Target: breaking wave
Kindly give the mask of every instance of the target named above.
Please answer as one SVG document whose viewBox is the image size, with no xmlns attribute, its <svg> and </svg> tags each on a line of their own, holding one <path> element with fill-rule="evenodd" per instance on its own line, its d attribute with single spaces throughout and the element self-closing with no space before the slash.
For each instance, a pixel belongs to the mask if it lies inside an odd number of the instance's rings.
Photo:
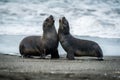
<svg viewBox="0 0 120 80">
<path fill-rule="evenodd" d="M 70 24 L 70 30 L 73 35 L 86 36 L 100 37 L 111 38 L 120 38 L 120 1 L 118 0 L 74 0 L 76 1 L 70 0 L 0 0 L 0 34 L 3 35 L 34 35 L 32 34 L 41 35 L 42 33 L 42 24 L 45 18 L 52 14 L 55 18 L 55 21 L 56 29 L 58 29 L 58 19 L 62 16 L 66 16 Z"/>
</svg>

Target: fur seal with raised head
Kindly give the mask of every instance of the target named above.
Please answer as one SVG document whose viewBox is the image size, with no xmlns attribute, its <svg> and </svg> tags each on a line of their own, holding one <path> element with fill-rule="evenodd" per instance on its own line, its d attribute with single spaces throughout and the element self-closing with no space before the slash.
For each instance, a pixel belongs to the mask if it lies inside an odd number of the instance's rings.
<svg viewBox="0 0 120 80">
<path fill-rule="evenodd" d="M 20 53 L 23 57 L 39 56 L 42 58 L 45 58 L 46 55 L 51 54 L 51 58 L 59 58 L 58 49 L 57 50 L 58 46 L 58 41 L 59 43 L 57 34 L 54 24 L 54 19 L 52 15 L 50 15 L 43 23 L 43 36 L 29 36 L 23 39 L 21 42 L 19 47 Z"/>
<path fill-rule="evenodd" d="M 79 39 L 76 38 L 71 35 L 70 32 L 69 24 L 66 18 L 64 17 L 61 18 L 63 19 L 59 19 L 59 27 L 58 32 L 59 40 L 63 48 L 67 53 L 67 58 L 71 60 L 75 59 L 74 56 L 78 56 L 76 57 L 81 56 L 86 56 L 97 57 L 99 61 L 100 60 L 103 60 L 103 53 L 99 45 L 95 42 L 87 40 Z"/>
</svg>

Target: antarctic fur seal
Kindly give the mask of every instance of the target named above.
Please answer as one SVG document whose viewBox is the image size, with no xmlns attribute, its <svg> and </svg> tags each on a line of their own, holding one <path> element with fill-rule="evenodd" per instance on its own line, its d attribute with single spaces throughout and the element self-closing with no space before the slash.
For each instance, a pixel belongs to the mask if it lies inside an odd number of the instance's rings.
<svg viewBox="0 0 120 80">
<path fill-rule="evenodd" d="M 59 58 L 58 49 L 57 50 L 58 46 L 58 41 L 59 43 L 57 34 L 54 24 L 54 19 L 52 15 L 50 15 L 43 23 L 43 36 L 29 36 L 23 39 L 20 44 L 19 48 L 20 54 L 24 57 L 40 56 L 41 58 L 45 58 L 46 55 L 51 54 L 51 58 Z"/>
<path fill-rule="evenodd" d="M 63 48 L 67 53 L 67 58 L 71 60 L 74 60 L 75 59 L 74 56 L 79 56 L 77 57 L 81 56 L 85 56 L 98 57 L 98 60 L 103 60 L 103 53 L 99 45 L 95 42 L 87 40 L 79 39 L 76 38 L 71 35 L 70 32 L 69 24 L 66 18 L 64 17 L 61 18 L 63 19 L 59 19 L 59 27 L 58 32 L 59 40 Z"/>
</svg>

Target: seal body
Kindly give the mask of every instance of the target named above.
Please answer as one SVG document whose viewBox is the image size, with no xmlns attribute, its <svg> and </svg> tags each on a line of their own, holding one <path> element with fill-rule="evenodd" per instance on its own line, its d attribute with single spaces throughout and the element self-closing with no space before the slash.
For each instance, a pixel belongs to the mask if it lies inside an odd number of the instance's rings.
<svg viewBox="0 0 120 80">
<path fill-rule="evenodd" d="M 54 24 L 54 20 L 52 15 L 51 15 L 44 21 L 43 26 L 43 36 L 29 36 L 23 39 L 21 42 L 19 47 L 20 53 L 23 57 L 39 56 L 42 58 L 45 58 L 46 55 L 51 54 L 51 58 L 59 58 L 58 49 L 57 50 L 58 46 L 58 38 L 56 30 Z"/>
<path fill-rule="evenodd" d="M 63 48 L 67 53 L 67 58 L 71 60 L 75 59 L 74 56 L 78 56 L 77 57 L 81 56 L 85 56 L 98 57 L 99 60 L 103 60 L 103 53 L 99 45 L 95 42 L 87 40 L 79 39 L 76 38 L 71 35 L 69 31 L 70 30 L 69 28 L 69 24 L 66 18 L 65 17 L 61 17 L 63 18 L 59 20 L 59 27 L 58 32 L 59 40 Z"/>
</svg>

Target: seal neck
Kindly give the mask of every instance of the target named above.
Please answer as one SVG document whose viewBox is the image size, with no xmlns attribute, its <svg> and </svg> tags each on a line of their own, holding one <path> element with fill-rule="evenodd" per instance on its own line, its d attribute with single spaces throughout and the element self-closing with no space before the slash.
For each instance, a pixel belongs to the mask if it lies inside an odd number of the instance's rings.
<svg viewBox="0 0 120 80">
<path fill-rule="evenodd" d="M 62 29 L 64 30 L 60 29 L 58 30 L 58 34 L 69 35 L 70 33 L 69 29 L 67 30 L 66 30 Z"/>
<path fill-rule="evenodd" d="M 57 33 L 55 27 L 53 26 L 48 30 L 44 30 L 43 33 L 43 38 L 45 39 L 49 39 L 57 37 Z"/>
</svg>

